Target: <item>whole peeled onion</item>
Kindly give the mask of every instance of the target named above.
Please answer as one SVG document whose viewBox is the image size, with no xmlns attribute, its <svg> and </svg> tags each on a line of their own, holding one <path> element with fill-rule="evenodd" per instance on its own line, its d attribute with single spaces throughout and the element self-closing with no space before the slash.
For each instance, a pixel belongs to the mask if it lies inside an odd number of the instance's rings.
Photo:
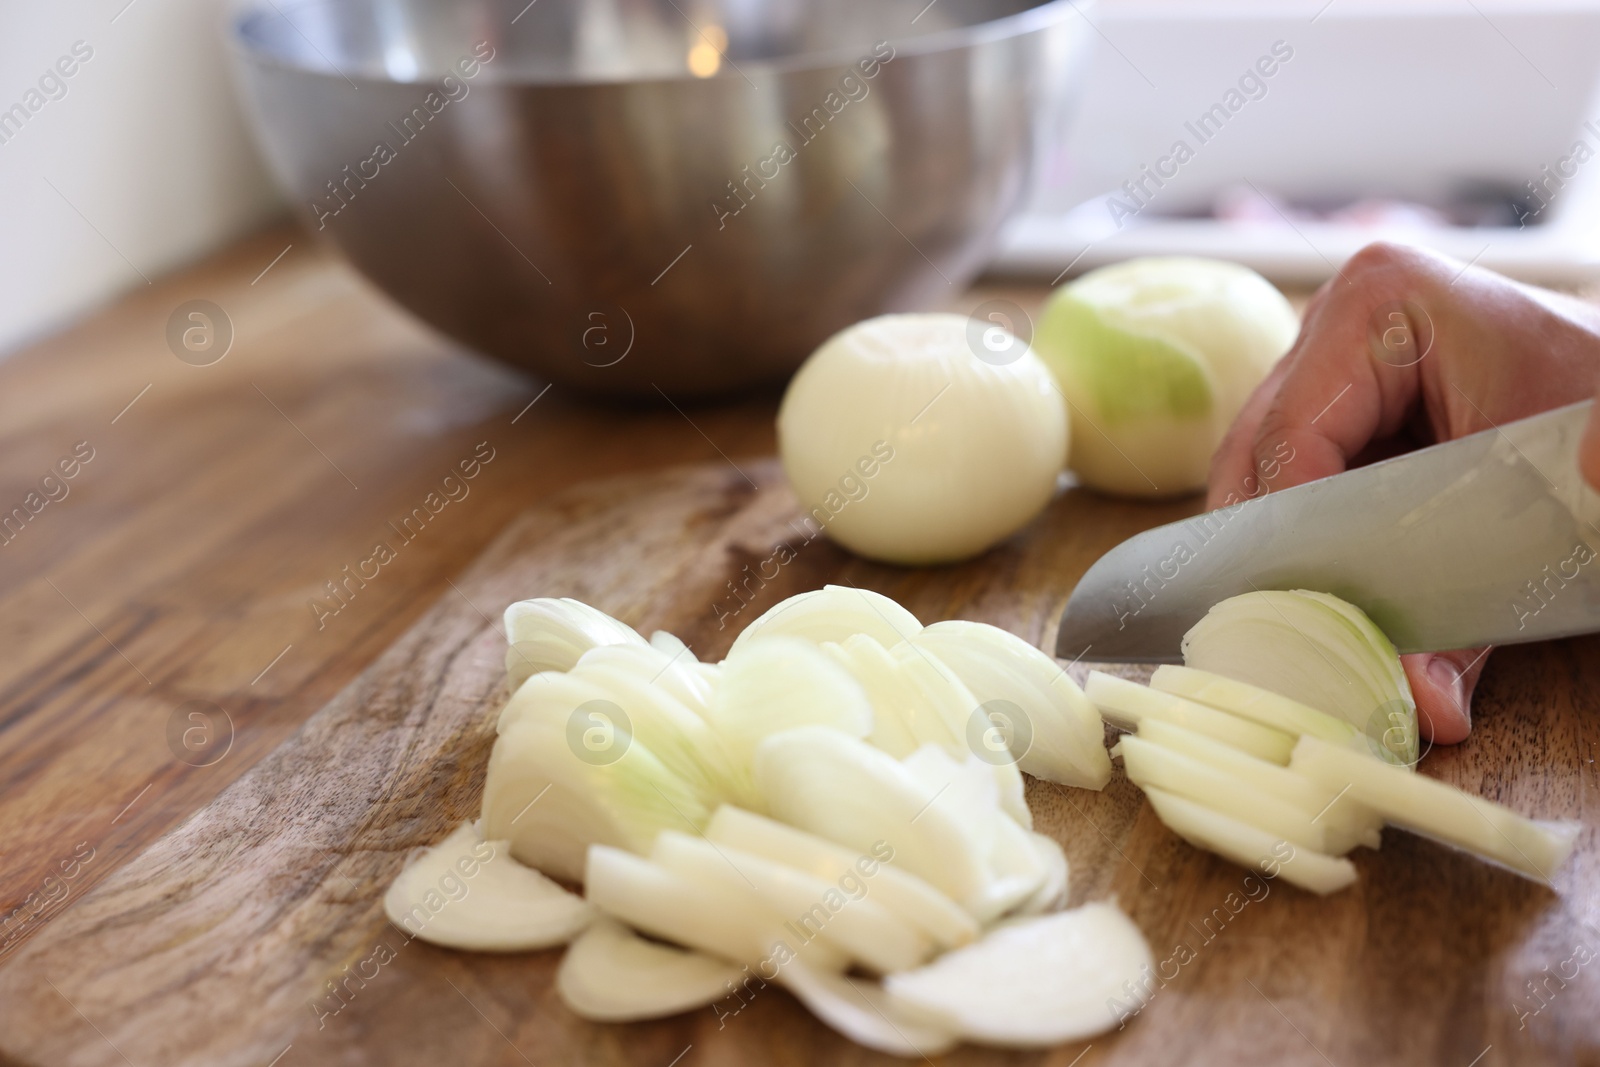
<svg viewBox="0 0 1600 1067">
<path fill-rule="evenodd" d="M 778 417 L 779 446 L 784 468 L 808 517 L 803 521 L 812 535 L 819 529 L 849 550 L 870 558 L 904 564 L 946 563 L 976 555 L 1017 531 L 1043 509 L 1053 495 L 1067 446 L 1068 420 L 1065 405 L 1047 368 L 1022 341 L 992 325 L 956 314 L 885 315 L 850 326 L 823 343 L 802 366 L 786 391 Z"/>
</svg>

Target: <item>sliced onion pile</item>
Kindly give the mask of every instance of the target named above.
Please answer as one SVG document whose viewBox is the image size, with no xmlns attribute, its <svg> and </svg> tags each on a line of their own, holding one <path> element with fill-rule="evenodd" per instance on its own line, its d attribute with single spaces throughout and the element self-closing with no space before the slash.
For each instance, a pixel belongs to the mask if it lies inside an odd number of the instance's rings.
<svg viewBox="0 0 1600 1067">
<path fill-rule="evenodd" d="M 1572 850 L 1579 823 L 1536 821 L 1413 772 L 1418 757 L 1415 704 L 1393 645 L 1360 609 L 1326 594 L 1296 590 L 1249 593 L 1217 604 L 1183 639 L 1186 666 L 1158 667 L 1149 686 L 1091 671 L 1085 693 L 1110 724 L 1132 732 L 1116 744 L 1129 779 L 1143 789 L 1159 819 L 1191 844 L 1314 892 L 1327 894 L 1354 883 L 1358 872 L 1345 855 L 1358 846 L 1377 848 L 1384 823 L 1429 836 L 1534 879 L 1548 882 Z"/>
<path fill-rule="evenodd" d="M 935 1054 L 965 1040 L 1001 1046 L 1042 1046 L 1088 1036 L 1117 1025 L 1106 998 L 1135 987 L 1151 956 L 1137 928 L 1110 902 L 1065 911 L 1069 864 L 1058 843 L 1033 831 L 1020 769 L 1058 783 L 1099 789 L 1112 773 L 1098 713 L 1057 662 L 1020 638 L 984 623 L 946 622 L 926 627 L 893 600 L 864 590 L 833 586 L 784 601 L 750 624 L 720 664 L 704 664 L 670 634 L 644 638 L 625 625 L 577 601 L 544 599 L 514 604 L 506 614 L 512 696 L 501 711 L 478 824 L 466 825 L 409 864 L 384 899 L 390 919 L 422 939 L 461 949 L 515 951 L 574 941 L 559 969 L 557 991 L 574 1013 L 600 1022 L 648 1019 L 711 1005 L 722 1015 L 765 984 L 782 985 L 828 1025 L 865 1046 L 910 1058 Z M 550 880 L 582 884 L 582 898 Z"/>
<path fill-rule="evenodd" d="M 707 1007 L 725 1017 L 769 985 L 781 985 L 826 1024 L 863 1046 L 905 1057 L 929 1057 L 963 1042 L 1036 1048 L 1089 1037 L 1118 1025 L 1151 982 L 1152 955 L 1137 927 L 1110 901 L 1067 910 L 1068 860 L 1055 840 L 1034 832 L 1020 771 L 1065 785 L 1101 789 L 1112 774 L 1101 719 L 1129 732 L 1112 748 L 1161 821 L 1191 844 L 1315 893 L 1331 893 L 1357 880 L 1351 850 L 1378 847 L 1386 823 L 1426 835 L 1537 880 L 1549 881 L 1571 851 L 1579 824 L 1534 821 L 1413 771 L 1418 755 L 1415 706 L 1393 645 L 1358 609 L 1329 595 L 1296 591 L 1253 593 L 1219 603 L 1183 640 L 1186 666 L 1159 667 L 1148 686 L 1095 671 L 1082 691 L 1056 661 L 1016 636 L 986 624 L 954 621 L 925 626 L 891 598 L 835 585 L 783 601 L 749 625 L 720 664 L 700 663 L 680 640 L 661 632 L 650 638 L 576 600 L 535 599 L 506 611 L 512 695 L 500 713 L 479 819 L 412 859 L 384 897 L 388 917 L 413 936 L 461 950 L 523 951 L 570 943 L 555 985 L 566 1006 L 585 1019 L 622 1023 Z M 583 886 L 581 897 L 551 879 Z"/>
</svg>

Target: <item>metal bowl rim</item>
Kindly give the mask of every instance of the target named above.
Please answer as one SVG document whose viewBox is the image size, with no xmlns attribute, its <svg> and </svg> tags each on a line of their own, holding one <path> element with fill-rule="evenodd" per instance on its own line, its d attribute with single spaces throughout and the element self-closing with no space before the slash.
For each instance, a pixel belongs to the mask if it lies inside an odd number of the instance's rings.
<svg viewBox="0 0 1600 1067">
<path fill-rule="evenodd" d="M 496 87 L 559 88 L 647 85 L 707 84 L 755 76 L 773 77 L 836 70 L 862 59 L 858 47 L 806 52 L 798 55 L 752 61 L 722 70 L 707 79 L 685 72 L 675 75 L 653 75 L 635 78 L 509 77 L 485 67 L 477 78 Z M 1030 34 L 1061 22 L 1069 10 L 1087 21 L 1088 16 L 1078 8 L 1079 0 L 1046 0 L 1032 7 L 997 19 L 908 38 L 888 39 L 895 59 L 953 52 Z M 433 85 L 439 78 L 416 77 L 403 79 L 352 68 L 328 70 L 302 64 L 255 45 L 246 30 L 255 20 L 275 16 L 287 18 L 284 7 L 290 11 L 332 4 L 338 0 L 305 0 L 292 6 L 270 3 L 260 7 L 253 1 L 228 18 L 228 43 L 238 56 L 258 66 L 269 66 L 313 76 L 374 85 Z"/>
</svg>

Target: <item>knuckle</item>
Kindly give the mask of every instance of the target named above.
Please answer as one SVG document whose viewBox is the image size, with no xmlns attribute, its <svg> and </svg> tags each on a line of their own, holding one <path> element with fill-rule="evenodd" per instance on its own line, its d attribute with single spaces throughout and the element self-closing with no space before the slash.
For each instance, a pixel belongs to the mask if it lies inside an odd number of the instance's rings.
<svg viewBox="0 0 1600 1067">
<path fill-rule="evenodd" d="M 1351 257 L 1349 264 L 1352 268 L 1358 269 L 1389 268 L 1409 262 L 1415 255 L 1416 249 L 1398 242 L 1386 240 L 1378 240 L 1366 244 Z"/>
<path fill-rule="evenodd" d="M 1402 288 L 1412 290 L 1422 287 L 1440 276 L 1449 277 L 1448 262 L 1444 257 L 1423 248 L 1393 241 L 1382 240 L 1369 243 L 1352 255 L 1343 268 L 1345 274 L 1360 285 L 1377 287 L 1390 293 Z"/>
<path fill-rule="evenodd" d="M 1366 244 L 1351 257 L 1349 266 L 1358 270 L 1390 270 L 1411 268 L 1429 255 L 1416 247 L 1393 241 L 1380 240 Z"/>
<path fill-rule="evenodd" d="M 1293 439 L 1300 434 L 1306 414 L 1289 408 L 1280 402 L 1273 404 L 1260 423 L 1248 443 L 1250 456 L 1258 469 L 1265 463 L 1269 463 L 1274 459 L 1282 459 L 1286 450 L 1293 451 Z"/>
</svg>

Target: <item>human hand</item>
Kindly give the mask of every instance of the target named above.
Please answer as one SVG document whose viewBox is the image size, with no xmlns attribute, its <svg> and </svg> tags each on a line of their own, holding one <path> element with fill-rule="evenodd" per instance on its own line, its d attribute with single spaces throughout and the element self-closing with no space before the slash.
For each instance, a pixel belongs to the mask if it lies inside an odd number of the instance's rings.
<svg viewBox="0 0 1600 1067">
<path fill-rule="evenodd" d="M 1575 298 L 1511 282 L 1503 277 L 1415 248 L 1378 242 L 1361 250 L 1309 301 L 1297 342 L 1250 397 L 1212 459 L 1207 505 L 1214 509 L 1274 489 L 1288 488 L 1417 447 L 1450 440 L 1592 396 L 1600 382 L 1600 308 Z M 1488 648 L 1402 656 L 1417 704 L 1421 733 L 1436 743 L 1457 743 L 1470 732 L 1470 698 L 1489 652 Z M 1588 483 L 1600 490 L 1600 420 L 1592 413 L 1580 447 L 1580 468 Z"/>
</svg>

